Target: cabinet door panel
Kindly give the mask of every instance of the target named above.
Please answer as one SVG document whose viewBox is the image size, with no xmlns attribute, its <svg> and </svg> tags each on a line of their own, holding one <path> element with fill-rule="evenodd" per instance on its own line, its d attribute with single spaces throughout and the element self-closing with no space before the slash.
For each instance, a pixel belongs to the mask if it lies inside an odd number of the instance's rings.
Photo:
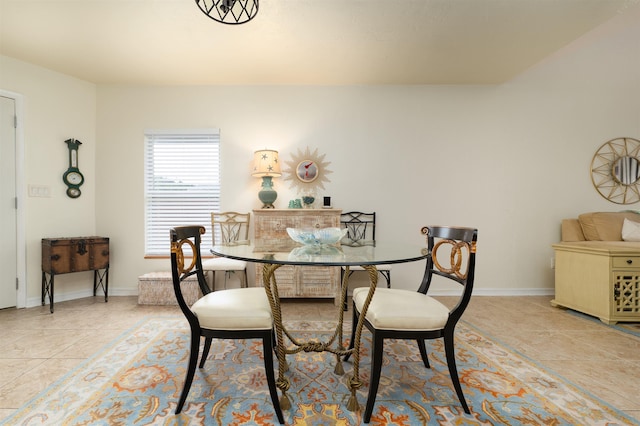
<svg viewBox="0 0 640 426">
<path fill-rule="evenodd" d="M 299 267 L 299 275 L 297 293 L 299 296 L 306 297 L 334 297 L 336 294 L 336 279 L 335 275 L 337 268 L 333 267 L 309 266 L 305 266 L 303 267 Z"/>
<path fill-rule="evenodd" d="M 285 265 L 278 268 L 275 272 L 275 276 L 278 288 L 278 294 L 280 298 L 296 297 L 295 272 L 295 266 Z M 263 268 L 261 264 L 256 264 L 256 286 L 264 286 L 263 277 Z"/>
</svg>

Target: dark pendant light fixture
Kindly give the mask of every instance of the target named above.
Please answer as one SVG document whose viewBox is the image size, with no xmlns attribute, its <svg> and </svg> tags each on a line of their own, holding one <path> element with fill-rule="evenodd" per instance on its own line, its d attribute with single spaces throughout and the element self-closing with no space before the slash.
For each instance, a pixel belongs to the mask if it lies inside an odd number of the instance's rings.
<svg viewBox="0 0 640 426">
<path fill-rule="evenodd" d="M 218 22 L 231 25 L 242 24 L 247 22 L 254 18 L 257 14 L 259 6 L 259 0 L 195 0 L 200 10 L 210 18 Z"/>
</svg>

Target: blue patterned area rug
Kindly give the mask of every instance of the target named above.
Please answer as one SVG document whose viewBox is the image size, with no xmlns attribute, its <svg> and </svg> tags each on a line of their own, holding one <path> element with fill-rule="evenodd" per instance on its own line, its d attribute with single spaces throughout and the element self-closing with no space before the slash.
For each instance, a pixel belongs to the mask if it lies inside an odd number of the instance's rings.
<svg viewBox="0 0 640 426">
<path fill-rule="evenodd" d="M 176 416 L 174 412 L 183 383 L 187 359 L 189 336 L 186 321 L 180 316 L 149 318 L 121 336 L 96 355 L 41 393 L 4 422 L 9 425 L 253 425 L 277 424 L 268 394 L 259 341 L 232 341 L 214 340 L 206 367 L 198 370 L 183 412 Z M 577 425 L 633 425 L 635 421 L 619 411 L 522 357 L 462 322 L 457 329 L 458 367 L 463 388 L 472 411 L 471 415 L 464 415 L 452 387 L 440 341 L 427 342 L 432 367 L 429 371 L 422 365 L 415 342 L 391 341 L 387 346 L 379 392 L 370 425 L 416 426 L 430 424 L 451 425 Z M 330 354 L 302 353 L 288 356 L 292 409 L 284 411 L 286 425 L 361 425 L 361 414 L 346 410 L 349 394 L 347 383 L 352 363 L 344 363 L 346 375 L 337 377 L 333 372 L 335 357 Z M 300 340 L 328 336 L 332 325 L 328 322 L 286 322 Z M 364 405 L 368 388 L 370 347 L 369 332 L 363 332 L 364 343 L 361 370 L 364 385 L 359 391 L 359 403 Z"/>
</svg>

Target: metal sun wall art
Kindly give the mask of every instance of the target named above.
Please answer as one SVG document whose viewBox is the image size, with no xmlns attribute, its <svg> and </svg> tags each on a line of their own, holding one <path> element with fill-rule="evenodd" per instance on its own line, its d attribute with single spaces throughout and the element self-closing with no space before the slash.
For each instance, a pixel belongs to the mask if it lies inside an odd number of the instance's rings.
<svg viewBox="0 0 640 426">
<path fill-rule="evenodd" d="M 330 182 L 328 175 L 334 173 L 327 168 L 331 163 L 325 160 L 325 154 L 319 154 L 316 148 L 312 153 L 307 146 L 304 152 L 298 149 L 297 153 L 291 155 L 291 160 L 285 161 L 286 167 L 284 171 L 284 180 L 288 180 L 291 188 L 296 189 L 299 194 L 303 196 L 316 196 L 318 189 L 325 189 L 324 184 Z"/>
</svg>

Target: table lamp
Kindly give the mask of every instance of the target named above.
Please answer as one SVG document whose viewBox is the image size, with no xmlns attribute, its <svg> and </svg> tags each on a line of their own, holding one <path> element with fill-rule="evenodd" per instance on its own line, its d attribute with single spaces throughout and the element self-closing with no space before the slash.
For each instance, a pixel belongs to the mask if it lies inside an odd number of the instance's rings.
<svg viewBox="0 0 640 426">
<path fill-rule="evenodd" d="M 262 177 L 262 188 L 257 195 L 263 204 L 262 208 L 274 208 L 273 202 L 277 199 L 277 193 L 273 188 L 272 177 L 279 177 L 282 175 L 277 151 L 265 149 L 266 150 L 261 150 L 255 151 L 254 156 L 252 177 Z"/>
</svg>

